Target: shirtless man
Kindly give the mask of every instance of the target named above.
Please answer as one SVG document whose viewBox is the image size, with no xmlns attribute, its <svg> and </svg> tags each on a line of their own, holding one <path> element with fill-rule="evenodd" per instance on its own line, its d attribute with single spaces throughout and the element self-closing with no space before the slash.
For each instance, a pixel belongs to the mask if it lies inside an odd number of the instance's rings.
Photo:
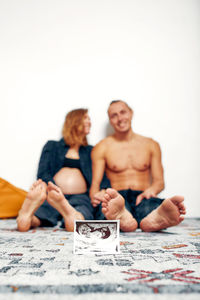
<svg viewBox="0 0 200 300">
<path fill-rule="evenodd" d="M 176 196 L 164 200 L 156 197 L 164 188 L 163 169 L 161 159 L 161 152 L 159 144 L 152 139 L 136 134 L 132 129 L 131 125 L 133 114 L 133 110 L 123 101 L 117 100 L 110 103 L 108 111 L 109 120 L 114 130 L 114 134 L 105 138 L 94 147 L 92 152 L 93 178 L 90 192 L 90 196 L 94 207 L 102 202 L 102 211 L 107 220 L 119 219 L 121 231 L 134 231 L 139 227 L 144 231 L 156 231 L 179 224 L 184 219 L 183 215 L 187 212 L 183 203 L 184 199 L 182 196 Z M 106 190 L 104 196 L 100 190 L 99 185 L 105 170 L 112 186 Z"/>
</svg>

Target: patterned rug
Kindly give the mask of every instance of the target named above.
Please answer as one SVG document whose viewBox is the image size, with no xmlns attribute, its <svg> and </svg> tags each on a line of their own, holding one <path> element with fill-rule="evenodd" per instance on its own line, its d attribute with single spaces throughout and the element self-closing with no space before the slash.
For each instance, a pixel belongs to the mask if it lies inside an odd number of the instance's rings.
<svg viewBox="0 0 200 300">
<path fill-rule="evenodd" d="M 132 233 L 120 233 L 120 253 L 107 255 L 101 254 L 93 254 L 81 255 L 73 254 L 73 234 L 65 231 L 59 227 L 49 228 L 40 228 L 24 233 L 17 232 L 15 219 L 0 220 L 0 299 L 22 300 L 39 299 L 78 299 L 116 299 L 158 299 L 184 299 L 187 293 L 187 299 L 200 299 L 200 219 L 185 218 L 187 219 L 179 225 L 157 233 L 145 233 L 138 230 Z"/>
</svg>

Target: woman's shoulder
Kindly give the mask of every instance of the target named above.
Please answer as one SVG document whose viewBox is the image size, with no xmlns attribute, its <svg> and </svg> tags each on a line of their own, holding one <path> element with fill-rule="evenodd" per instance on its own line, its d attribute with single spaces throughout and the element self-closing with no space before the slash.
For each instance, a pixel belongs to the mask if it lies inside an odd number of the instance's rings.
<svg viewBox="0 0 200 300">
<path fill-rule="evenodd" d="M 87 149 L 92 149 L 94 147 L 91 145 L 87 145 L 87 147 L 86 145 Z"/>
<path fill-rule="evenodd" d="M 63 146 L 63 147 L 67 146 L 64 141 L 65 140 L 61 139 L 59 140 L 49 140 L 45 143 L 44 147 L 47 148 L 58 147 Z"/>
<path fill-rule="evenodd" d="M 85 152 L 89 152 L 89 154 L 92 150 L 93 146 L 91 145 L 87 145 L 85 146 L 81 146 L 82 150 Z"/>
<path fill-rule="evenodd" d="M 89 145 L 84 146 L 82 145 L 79 150 L 80 155 L 84 155 L 85 157 L 85 155 L 89 157 L 91 156 L 91 153 L 93 146 Z"/>
</svg>

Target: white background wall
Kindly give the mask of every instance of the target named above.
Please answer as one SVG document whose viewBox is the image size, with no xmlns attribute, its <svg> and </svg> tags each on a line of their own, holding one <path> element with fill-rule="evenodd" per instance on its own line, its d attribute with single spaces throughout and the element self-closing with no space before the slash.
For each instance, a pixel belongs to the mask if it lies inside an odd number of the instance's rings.
<svg viewBox="0 0 200 300">
<path fill-rule="evenodd" d="M 65 115 L 69 110 L 80 107 L 88 107 L 93 125 L 89 140 L 93 145 L 105 136 L 108 121 L 106 112 L 109 102 L 114 99 L 125 99 L 133 108 L 135 113 L 133 124 L 135 132 L 151 137 L 159 142 L 162 149 L 166 187 L 160 196 L 170 196 L 176 194 L 185 195 L 188 216 L 200 216 L 199 180 L 200 176 L 200 149 L 199 120 L 200 106 L 199 102 L 200 42 L 200 0 L 194 0 L 16 0 L 0 0 L 0 130 L 1 134 L 0 155 L 0 176 L 21 188 L 28 189 L 36 177 L 37 166 L 43 144 L 49 139 L 59 139 Z"/>
</svg>

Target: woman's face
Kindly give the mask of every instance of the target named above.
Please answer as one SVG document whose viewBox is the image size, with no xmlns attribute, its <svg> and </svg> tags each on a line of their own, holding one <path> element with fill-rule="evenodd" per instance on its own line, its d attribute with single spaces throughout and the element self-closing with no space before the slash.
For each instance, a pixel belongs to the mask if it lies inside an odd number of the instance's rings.
<svg viewBox="0 0 200 300">
<path fill-rule="evenodd" d="M 87 112 L 84 116 L 83 123 L 84 128 L 84 132 L 86 135 L 90 133 L 91 123 L 90 117 L 89 116 Z"/>
</svg>

